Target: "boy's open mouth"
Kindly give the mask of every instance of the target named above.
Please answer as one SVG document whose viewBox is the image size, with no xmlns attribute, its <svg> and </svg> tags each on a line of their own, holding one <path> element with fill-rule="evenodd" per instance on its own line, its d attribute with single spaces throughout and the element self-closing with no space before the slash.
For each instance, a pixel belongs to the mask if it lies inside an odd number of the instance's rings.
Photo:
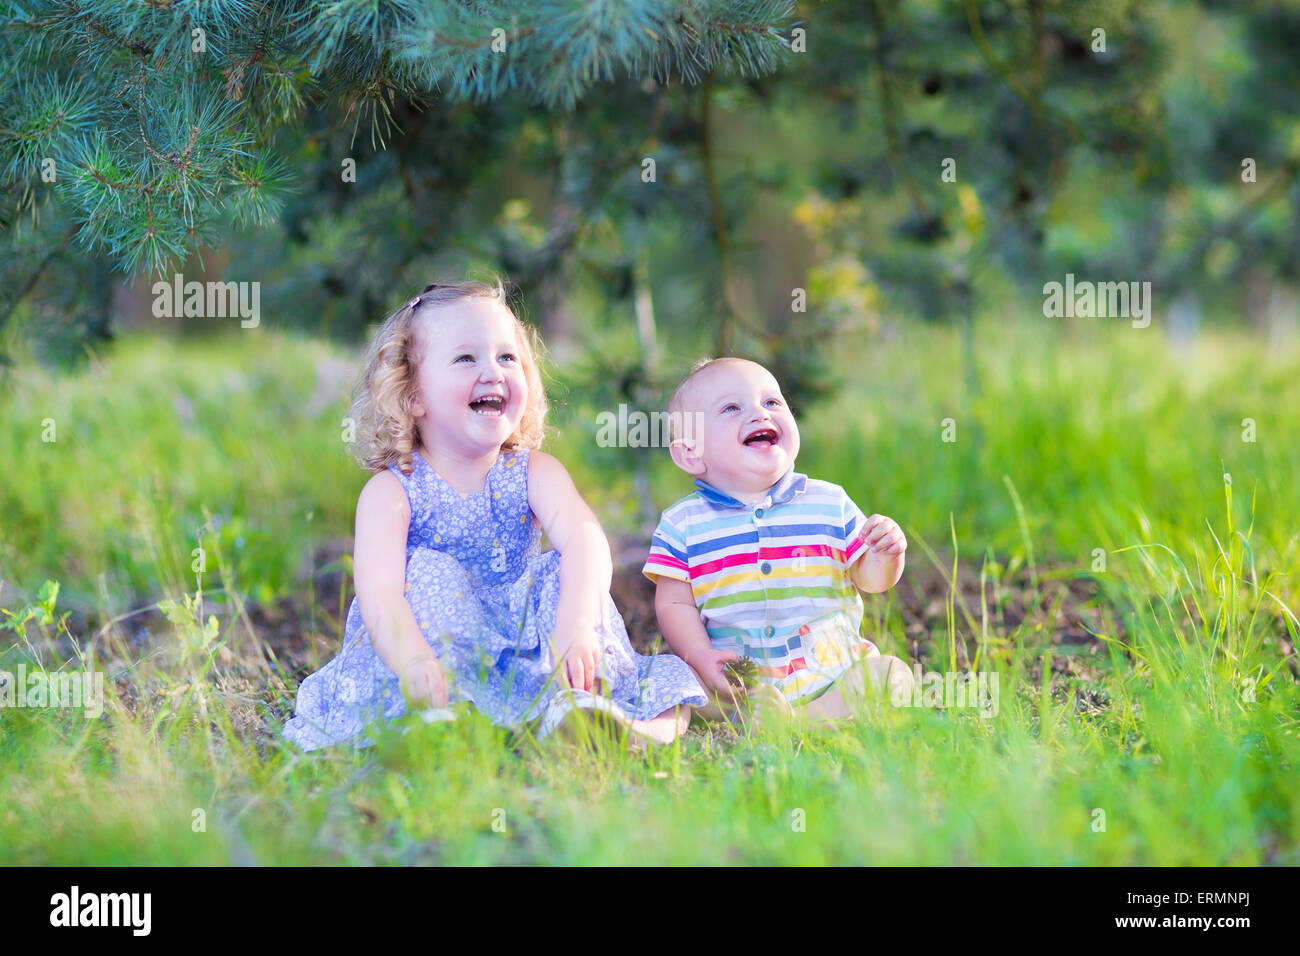
<svg viewBox="0 0 1300 956">
<path fill-rule="evenodd" d="M 744 440 L 743 444 L 747 446 L 765 446 L 769 447 L 777 444 L 778 440 L 777 433 L 771 429 L 760 429 L 752 434 Z"/>
<path fill-rule="evenodd" d="M 503 414 L 506 401 L 503 396 L 495 395 L 489 395 L 470 401 L 470 408 L 479 414 L 488 417 L 498 417 Z"/>
</svg>

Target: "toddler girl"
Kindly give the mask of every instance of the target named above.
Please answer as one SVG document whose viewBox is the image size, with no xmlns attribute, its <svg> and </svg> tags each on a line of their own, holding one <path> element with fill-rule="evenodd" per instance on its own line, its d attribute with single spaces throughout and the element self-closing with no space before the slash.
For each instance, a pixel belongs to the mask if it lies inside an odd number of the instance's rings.
<svg viewBox="0 0 1300 956">
<path fill-rule="evenodd" d="M 295 716 L 285 724 L 284 736 L 307 751 L 357 737 L 372 719 L 399 717 L 410 706 L 435 709 L 467 700 L 495 722 L 515 729 L 536 719 L 539 738 L 583 713 L 597 712 L 640 740 L 668 743 L 684 731 L 692 705 L 705 703 L 704 692 L 690 668 L 675 655 L 643 656 L 633 653 L 622 621 L 608 594 L 612 570 L 608 541 L 561 463 L 540 451 L 546 403 L 530 333 L 506 305 L 501 286 L 470 282 L 430 286 L 387 319 L 371 345 L 353 414 L 357 425 L 357 459 L 374 475 L 362 490 L 357 507 L 355 554 L 356 596 L 347 615 L 342 652 L 300 685 Z M 539 552 L 542 530 L 556 550 Z"/>
</svg>

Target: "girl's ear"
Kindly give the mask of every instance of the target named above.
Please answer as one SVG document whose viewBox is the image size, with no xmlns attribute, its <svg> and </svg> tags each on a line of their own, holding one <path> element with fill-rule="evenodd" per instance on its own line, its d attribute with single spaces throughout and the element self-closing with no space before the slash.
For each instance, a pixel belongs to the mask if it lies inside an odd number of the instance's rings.
<svg viewBox="0 0 1300 956">
<path fill-rule="evenodd" d="M 670 454 L 675 465 L 688 474 L 698 477 L 703 474 L 705 467 L 699 448 L 699 441 L 680 438 L 672 441 L 669 446 Z"/>
</svg>

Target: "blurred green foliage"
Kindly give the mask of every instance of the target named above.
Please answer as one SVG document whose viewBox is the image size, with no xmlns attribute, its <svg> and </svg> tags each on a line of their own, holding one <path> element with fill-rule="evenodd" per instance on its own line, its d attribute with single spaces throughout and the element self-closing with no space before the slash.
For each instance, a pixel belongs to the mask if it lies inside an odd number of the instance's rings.
<svg viewBox="0 0 1300 956">
<path fill-rule="evenodd" d="M 1040 0 L 770 3 L 688 5 L 693 17 L 760 24 L 763 48 L 721 44 L 679 83 L 684 55 L 635 76 L 619 45 L 655 4 L 600 5 L 600 18 L 557 34 L 622 64 L 609 73 L 590 71 L 576 96 L 545 96 L 550 78 L 527 46 L 498 55 L 511 69 L 473 72 L 473 90 L 452 58 L 431 74 L 385 52 L 407 34 L 427 38 L 428 16 L 448 43 L 423 51 L 426 65 L 461 48 L 482 53 L 495 7 L 482 6 L 483 22 L 466 20 L 458 4 L 332 4 L 332 18 L 306 13 L 282 39 L 244 37 L 240 18 L 290 15 L 234 2 L 205 8 L 216 44 L 194 81 L 224 88 L 235 70 L 242 79 L 225 104 L 282 186 L 257 231 L 211 223 L 201 261 L 171 256 L 165 266 L 261 283 L 267 323 L 326 332 L 352 341 L 430 278 L 504 273 L 560 357 L 581 353 L 592 330 L 627 329 L 617 361 L 659 393 L 671 386 L 685 361 L 718 350 L 754 355 L 776 368 L 792 397 L 811 400 L 834 392 L 823 358 L 846 335 L 878 331 L 881 319 L 905 314 L 966 324 L 988 309 L 1012 308 L 1069 271 L 1101 280 L 1152 280 L 1162 310 L 1192 294 L 1210 315 L 1239 314 L 1295 271 L 1300 129 L 1290 105 L 1300 74 L 1293 52 L 1300 28 L 1297 4 Z M 150 10 L 105 36 L 64 17 L 9 5 L 0 61 L 21 94 L 6 105 L 0 135 L 7 201 L 3 285 L 15 291 L 0 307 L 1 350 L 25 333 L 56 358 L 115 331 L 108 269 L 127 261 L 90 249 L 70 174 L 51 185 L 38 180 L 37 154 L 78 138 L 101 113 L 115 118 L 125 155 L 142 149 L 133 103 L 99 101 L 71 81 L 79 56 L 126 73 L 143 56 L 115 49 L 136 29 L 157 54 L 137 70 L 150 97 L 185 88 L 169 22 L 187 9 Z M 188 93 L 168 103 L 181 136 Z M 19 73 L 48 47 L 35 80 Z M 60 124 L 41 123 L 53 104 L 64 103 Z M 806 291 L 806 312 L 792 309 L 795 290 Z M 70 154 L 63 167 L 95 169 Z M 120 160 L 125 176 L 147 168 Z M 195 159 L 195 175 L 215 169 Z"/>
</svg>

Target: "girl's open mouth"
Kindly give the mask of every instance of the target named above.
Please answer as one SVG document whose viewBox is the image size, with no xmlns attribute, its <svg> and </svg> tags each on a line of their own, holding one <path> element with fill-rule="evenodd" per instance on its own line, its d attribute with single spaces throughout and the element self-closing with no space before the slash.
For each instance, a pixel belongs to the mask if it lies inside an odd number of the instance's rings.
<svg viewBox="0 0 1300 956">
<path fill-rule="evenodd" d="M 504 412 L 506 401 L 504 397 L 492 395 L 473 400 L 469 407 L 477 413 L 486 417 L 500 417 Z"/>
</svg>

